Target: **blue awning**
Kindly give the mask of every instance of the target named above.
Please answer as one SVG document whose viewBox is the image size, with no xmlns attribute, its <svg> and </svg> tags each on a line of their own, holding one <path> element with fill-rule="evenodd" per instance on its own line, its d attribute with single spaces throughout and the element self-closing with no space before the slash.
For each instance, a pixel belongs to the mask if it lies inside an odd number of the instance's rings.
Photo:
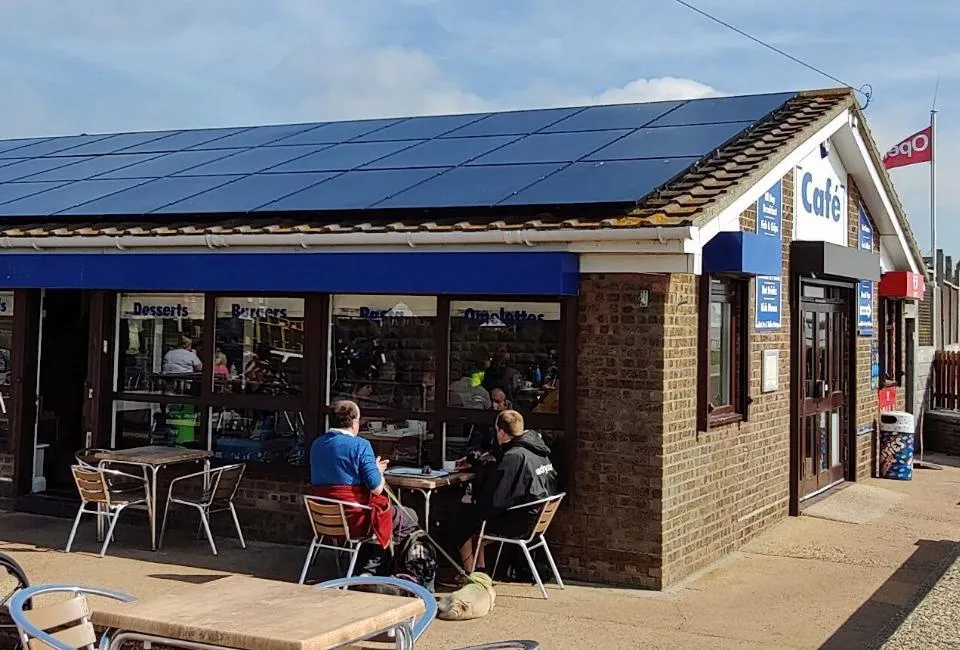
<svg viewBox="0 0 960 650">
<path fill-rule="evenodd" d="M 762 234 L 746 232 L 720 232 L 703 247 L 702 269 L 704 273 L 736 273 L 746 275 L 780 276 L 782 272 L 782 243 L 779 237 L 773 237 Z"/>
<path fill-rule="evenodd" d="M 63 253 L 45 252 L 0 254 L 0 287 L 6 289 L 31 288 L 94 289 L 128 291 L 204 291 L 426 294 L 483 294 L 547 296 L 578 295 L 578 259 L 576 254 L 561 252 L 272 252 L 242 253 L 222 251 L 179 253 L 103 252 Z"/>
</svg>

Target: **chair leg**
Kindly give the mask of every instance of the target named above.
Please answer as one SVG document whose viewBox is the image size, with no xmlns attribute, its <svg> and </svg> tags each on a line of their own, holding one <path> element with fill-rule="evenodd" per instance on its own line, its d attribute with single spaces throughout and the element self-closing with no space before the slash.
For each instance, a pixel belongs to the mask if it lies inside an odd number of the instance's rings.
<svg viewBox="0 0 960 650">
<path fill-rule="evenodd" d="M 102 559 L 105 555 L 113 536 L 114 530 L 124 506 L 118 506 L 115 512 L 110 519 L 110 524 L 102 546 L 99 555 Z"/>
<path fill-rule="evenodd" d="M 476 567 L 478 560 L 478 558 L 482 548 L 484 531 L 484 527 L 482 527 L 480 532 L 477 538 L 476 543 L 473 549 L 473 554 L 472 563 L 470 571 L 472 573 L 476 571 Z"/>
<path fill-rule="evenodd" d="M 65 552 L 70 553 L 78 527 L 80 521 L 84 513 L 84 504 L 81 504 L 73 523 L 69 536 Z M 99 511 L 97 514 L 99 522 Z"/>
<path fill-rule="evenodd" d="M 299 580 L 299 584 L 304 584 L 313 559 L 319 547 L 319 541 L 317 537 L 314 537 L 309 547 L 301 573 Z"/>
<path fill-rule="evenodd" d="M 164 511 L 158 543 L 158 549 L 162 549 L 168 517 L 172 504 L 169 495 L 165 505 Z"/>
<path fill-rule="evenodd" d="M 501 541 L 499 546 L 493 569 L 490 576 L 492 580 L 496 573 L 505 543 Z"/>
<path fill-rule="evenodd" d="M 204 529 L 211 548 L 214 556 L 219 555 L 215 544 L 209 524 L 208 518 L 208 513 L 206 508 L 198 508 L 200 514 L 202 525 Z"/>
<path fill-rule="evenodd" d="M 555 580 L 560 589 L 565 589 L 564 585 L 561 578 L 553 557 L 545 538 L 541 534 L 542 547 L 546 555 L 547 559 Z"/>
<path fill-rule="evenodd" d="M 525 544 L 519 544 L 528 562 L 532 574 L 543 595 L 544 599 L 548 599 L 548 594 L 535 565 L 531 553 Z"/>
<path fill-rule="evenodd" d="M 347 572 L 345 577 L 348 578 L 352 577 L 358 557 L 360 549 L 360 544 L 355 544 L 349 550 L 350 556 L 350 560 Z"/>
<path fill-rule="evenodd" d="M 233 503 L 230 501 L 229 507 L 237 532 L 239 540 L 243 549 L 246 549 L 246 545 L 240 525 L 238 517 Z"/>
</svg>

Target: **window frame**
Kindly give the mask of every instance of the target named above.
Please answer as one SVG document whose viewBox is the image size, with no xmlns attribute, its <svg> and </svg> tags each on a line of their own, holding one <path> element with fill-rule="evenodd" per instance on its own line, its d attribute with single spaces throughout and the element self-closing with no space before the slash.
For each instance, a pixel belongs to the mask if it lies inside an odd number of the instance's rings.
<svg viewBox="0 0 960 650">
<path fill-rule="evenodd" d="M 705 431 L 718 427 L 748 420 L 749 355 L 750 333 L 749 312 L 750 282 L 742 277 L 722 274 L 703 274 L 699 281 L 698 322 L 698 385 L 697 418 L 698 430 Z M 712 305 L 717 303 L 730 305 L 730 361 L 727 378 L 732 393 L 730 403 L 716 407 L 711 404 L 710 370 L 711 358 L 711 317 Z"/>
<path fill-rule="evenodd" d="M 898 299 L 881 297 L 879 301 L 879 341 L 880 375 L 879 388 L 902 387 L 905 374 L 903 354 L 903 301 Z"/>
</svg>

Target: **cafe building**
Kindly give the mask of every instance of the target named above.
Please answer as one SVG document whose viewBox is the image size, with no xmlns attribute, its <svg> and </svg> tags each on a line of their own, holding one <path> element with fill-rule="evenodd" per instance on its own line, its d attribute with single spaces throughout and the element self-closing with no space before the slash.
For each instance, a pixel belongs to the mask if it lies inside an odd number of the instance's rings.
<svg viewBox="0 0 960 650">
<path fill-rule="evenodd" d="M 0 141 L 0 507 L 72 516 L 77 496 L 68 470 L 79 448 L 172 444 L 211 450 L 218 462 L 245 461 L 247 470 L 237 504 L 248 537 L 307 545 L 309 535 L 299 496 L 307 483 L 310 442 L 325 426 L 326 406 L 336 399 L 356 399 L 364 417 L 361 433 L 397 465 L 436 466 L 460 456 L 473 427 L 490 425 L 496 403 L 507 399 L 550 444 L 567 497 L 548 537 L 568 578 L 659 589 L 722 557 L 783 517 L 800 513 L 807 498 L 874 473 L 878 410 L 916 408 L 912 377 L 918 299 L 924 292 L 925 267 L 896 194 L 853 95 L 845 89 L 622 105 L 241 128 L 96 135 Z M 443 506 L 432 523 L 443 528 Z"/>
</svg>

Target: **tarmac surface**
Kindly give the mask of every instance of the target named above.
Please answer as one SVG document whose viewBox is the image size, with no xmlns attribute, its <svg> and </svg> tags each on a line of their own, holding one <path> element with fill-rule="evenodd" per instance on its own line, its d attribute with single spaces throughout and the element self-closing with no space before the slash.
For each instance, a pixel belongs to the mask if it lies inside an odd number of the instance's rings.
<svg viewBox="0 0 960 650">
<path fill-rule="evenodd" d="M 533 585 L 498 585 L 497 607 L 489 617 L 471 622 L 434 622 L 417 647 L 437 650 L 507 639 L 536 639 L 546 649 L 680 648 L 687 649 L 867 649 L 960 648 L 960 492 L 960 458 L 928 456 L 927 460 L 942 464 L 943 470 L 918 469 L 910 482 L 872 480 L 849 486 L 809 507 L 803 517 L 787 519 L 731 556 L 662 593 L 572 584 L 562 591 L 550 585 L 550 600 L 543 600 Z M 123 590 L 140 598 L 181 589 L 186 597 L 192 584 L 231 572 L 295 582 L 307 547 L 253 543 L 243 551 L 234 540 L 219 537 L 220 556 L 212 556 L 205 542 L 189 536 L 170 536 L 161 552 L 146 551 L 145 523 L 133 514 L 104 559 L 97 558 L 92 520 L 80 529 L 76 553 L 62 552 L 69 529 L 68 521 L 20 514 L 0 513 L 0 548 L 22 563 L 34 582 L 73 582 Z"/>
</svg>

